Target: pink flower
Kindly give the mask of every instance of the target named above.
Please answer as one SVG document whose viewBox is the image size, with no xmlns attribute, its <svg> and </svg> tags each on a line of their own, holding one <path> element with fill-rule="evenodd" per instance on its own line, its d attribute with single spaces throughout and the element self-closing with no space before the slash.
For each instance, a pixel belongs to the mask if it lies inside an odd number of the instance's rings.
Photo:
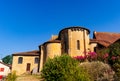
<svg viewBox="0 0 120 81">
<path fill-rule="evenodd" d="M 111 59 L 114 60 L 117 58 L 114 56 L 112 56 Z"/>
<path fill-rule="evenodd" d="M 92 58 L 92 59 L 97 57 L 97 54 L 94 52 L 89 52 L 88 55 L 88 57 Z"/>
<path fill-rule="evenodd" d="M 75 58 L 75 59 L 79 60 L 83 60 L 87 57 L 83 56 L 77 56 L 73 58 Z"/>
<path fill-rule="evenodd" d="M 105 53 L 103 57 L 104 59 L 108 57 L 110 55 L 107 53 L 106 54 Z"/>
<path fill-rule="evenodd" d="M 94 52 L 91 52 L 87 53 L 91 56 L 93 56 L 97 54 Z"/>
</svg>

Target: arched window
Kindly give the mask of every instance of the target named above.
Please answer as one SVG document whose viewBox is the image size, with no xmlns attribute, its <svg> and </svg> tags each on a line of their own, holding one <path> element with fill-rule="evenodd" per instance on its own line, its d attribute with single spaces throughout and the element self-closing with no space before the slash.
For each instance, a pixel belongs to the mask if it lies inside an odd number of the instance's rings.
<svg viewBox="0 0 120 81">
<path fill-rule="evenodd" d="M 23 60 L 23 57 L 19 57 L 18 60 L 18 64 L 22 64 Z"/>
<path fill-rule="evenodd" d="M 39 62 L 39 58 L 37 57 L 35 57 L 35 62 L 34 60 L 35 64 Z"/>
<path fill-rule="evenodd" d="M 77 49 L 80 50 L 80 42 L 81 41 L 77 40 Z"/>
</svg>

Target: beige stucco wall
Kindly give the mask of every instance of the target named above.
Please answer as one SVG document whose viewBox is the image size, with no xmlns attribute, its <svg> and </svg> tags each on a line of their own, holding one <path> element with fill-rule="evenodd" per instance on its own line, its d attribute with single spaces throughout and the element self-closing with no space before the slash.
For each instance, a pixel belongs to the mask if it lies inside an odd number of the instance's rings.
<svg viewBox="0 0 120 81">
<path fill-rule="evenodd" d="M 50 57 L 48 58 L 52 58 L 56 56 L 60 56 L 61 54 L 61 43 L 48 43 L 46 46 L 47 54 L 47 58 Z"/>
<path fill-rule="evenodd" d="M 13 62 L 12 67 L 12 71 L 16 71 L 16 74 L 19 75 L 20 75 L 26 72 L 27 63 L 30 63 L 31 65 L 30 71 L 34 70 L 32 69 L 38 66 L 38 64 L 35 64 L 34 60 L 36 59 L 34 58 L 39 56 L 13 56 Z M 22 64 L 18 64 L 18 59 L 19 57 L 23 57 L 23 60 Z"/>
<path fill-rule="evenodd" d="M 40 63 L 39 61 L 40 65 L 39 68 L 39 72 L 42 70 L 44 62 L 44 50 L 42 45 L 39 47 L 40 51 L 40 61 L 39 59 Z"/>
<path fill-rule="evenodd" d="M 88 51 L 89 45 L 89 33 L 88 35 L 86 30 L 81 31 L 83 30 L 76 31 L 72 31 L 70 28 L 68 31 L 68 41 L 69 47 L 68 51 L 69 49 L 68 54 L 73 57 L 76 56 L 84 55 L 84 50 L 85 48 L 87 52 Z M 80 42 L 80 50 L 77 49 L 77 40 L 81 41 Z M 85 36 L 85 40 L 84 39 Z M 85 41 L 85 45 L 84 44 Z M 84 36 L 84 34 L 85 34 L 85 35 Z"/>
<path fill-rule="evenodd" d="M 43 67 L 43 66 L 45 63 L 47 59 L 48 58 L 52 58 L 56 56 L 60 56 L 61 54 L 61 43 L 57 43 L 53 42 L 51 43 L 46 43 L 45 45 L 41 45 L 40 48 L 40 65 L 39 69 L 40 67 L 39 71 L 41 71 Z"/>
<path fill-rule="evenodd" d="M 0 64 L 0 68 L 4 68 L 4 69 L 3 73 L 1 70 L 0 75 L 6 76 L 11 72 L 9 67 L 1 63 Z"/>
<path fill-rule="evenodd" d="M 94 48 L 97 47 L 97 43 L 90 43 L 90 51 L 93 52 L 94 52 Z"/>
</svg>

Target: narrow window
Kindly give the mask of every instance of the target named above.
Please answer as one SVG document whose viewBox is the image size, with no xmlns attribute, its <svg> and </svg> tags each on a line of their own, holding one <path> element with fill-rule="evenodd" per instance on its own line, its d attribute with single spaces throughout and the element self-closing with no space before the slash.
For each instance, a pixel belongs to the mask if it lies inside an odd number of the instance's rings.
<svg viewBox="0 0 120 81">
<path fill-rule="evenodd" d="M 80 50 L 80 42 L 81 41 L 77 40 L 77 49 Z"/>
<path fill-rule="evenodd" d="M 35 57 L 35 64 L 39 62 L 39 58 L 37 57 Z"/>
<path fill-rule="evenodd" d="M 22 64 L 23 60 L 23 57 L 19 57 L 18 60 L 18 64 Z"/>
</svg>

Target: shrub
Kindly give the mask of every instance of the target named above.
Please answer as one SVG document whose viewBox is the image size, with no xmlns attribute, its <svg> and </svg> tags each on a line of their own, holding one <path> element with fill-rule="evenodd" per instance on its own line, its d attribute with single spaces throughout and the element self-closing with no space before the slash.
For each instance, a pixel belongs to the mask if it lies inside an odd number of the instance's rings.
<svg viewBox="0 0 120 81">
<path fill-rule="evenodd" d="M 104 55 L 105 53 L 108 53 L 109 55 L 107 55 L 108 57 L 102 60 L 107 61 L 111 66 L 112 67 L 116 74 L 115 79 L 116 79 L 117 76 L 117 81 L 120 81 L 120 78 L 119 77 L 120 77 L 120 41 L 119 40 L 113 43 L 113 44 L 108 47 L 108 48 L 103 48 L 104 49 L 98 50 L 96 51 L 98 55 L 99 54 L 99 57 Z M 119 80 L 118 80 L 119 79 Z"/>
<path fill-rule="evenodd" d="M 41 76 L 47 81 L 91 81 L 89 74 L 82 68 L 79 68 L 79 63 L 78 61 L 74 59 L 69 56 L 65 55 L 61 55 L 63 56 L 52 58 L 54 59 L 48 59 L 44 66 L 42 71 L 42 75 Z"/>
<path fill-rule="evenodd" d="M 120 63 L 114 63 L 113 67 L 116 73 L 115 77 L 115 81 L 120 81 Z"/>
<path fill-rule="evenodd" d="M 7 76 L 5 81 L 15 81 L 17 77 L 16 74 L 16 72 L 14 71 L 11 73 L 7 75 L 9 76 Z"/>
<path fill-rule="evenodd" d="M 80 67 L 84 68 L 92 77 L 94 80 L 95 81 L 109 81 L 113 80 L 114 72 L 109 65 L 102 62 L 97 61 L 95 62 L 84 62 L 80 64 Z"/>
</svg>

